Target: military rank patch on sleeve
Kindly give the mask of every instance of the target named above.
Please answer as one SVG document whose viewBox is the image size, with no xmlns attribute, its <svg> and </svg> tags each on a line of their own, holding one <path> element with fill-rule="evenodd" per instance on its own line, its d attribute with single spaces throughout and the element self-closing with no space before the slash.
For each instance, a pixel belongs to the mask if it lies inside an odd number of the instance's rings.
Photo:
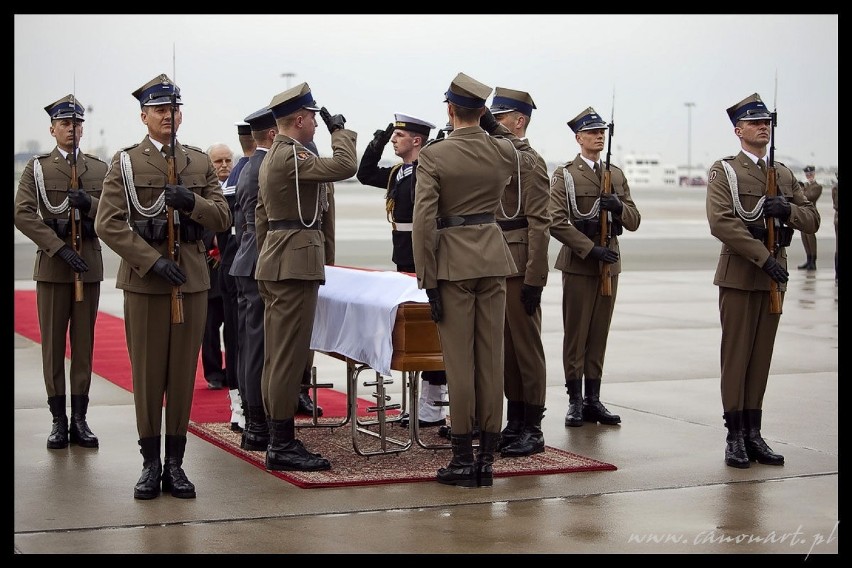
<svg viewBox="0 0 852 568">
<path fill-rule="evenodd" d="M 714 181 L 717 175 L 717 171 L 715 170 L 711 170 L 711 171 L 709 174 L 709 178 L 708 182 L 710 182 Z"/>
<path fill-rule="evenodd" d="M 297 158 L 301 161 L 308 159 L 309 153 L 307 152 L 298 152 L 297 154 Z"/>
</svg>

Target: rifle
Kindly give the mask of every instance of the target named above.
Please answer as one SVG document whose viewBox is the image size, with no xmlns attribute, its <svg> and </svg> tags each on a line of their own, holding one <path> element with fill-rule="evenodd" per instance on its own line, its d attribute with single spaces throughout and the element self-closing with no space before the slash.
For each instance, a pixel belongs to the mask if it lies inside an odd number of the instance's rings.
<svg viewBox="0 0 852 568">
<path fill-rule="evenodd" d="M 72 102 L 73 106 L 72 115 L 72 151 L 70 160 L 71 172 L 70 189 L 75 191 L 79 189 L 79 181 L 77 169 L 77 152 L 78 148 L 76 136 L 77 121 L 76 116 L 76 97 L 72 95 Z M 70 207 L 69 212 L 69 217 L 71 229 L 71 233 L 72 247 L 75 253 L 82 256 L 82 236 L 81 217 L 79 209 L 74 207 Z M 74 297 L 76 302 L 82 302 L 84 298 L 84 288 L 81 273 L 74 271 Z"/>
<path fill-rule="evenodd" d="M 180 246 L 179 229 L 180 225 L 179 212 L 171 206 L 166 206 L 169 259 L 179 264 Z M 175 146 L 176 142 L 175 121 L 176 94 L 173 90 L 170 113 L 171 117 L 170 152 L 167 158 L 168 167 L 167 172 L 169 184 L 177 184 L 177 179 L 175 163 Z M 184 324 L 183 295 L 180 286 L 173 286 L 171 293 L 171 324 Z"/>
<path fill-rule="evenodd" d="M 608 138 L 605 168 L 602 173 L 601 182 L 601 195 L 606 194 L 611 192 L 611 169 L 610 165 L 611 153 L 611 142 L 614 132 L 614 93 L 611 117 L 611 121 L 608 125 Z M 612 296 L 612 289 L 611 266 L 608 262 L 601 261 L 600 273 L 601 277 L 600 288 L 600 292 L 601 296 L 608 297 Z M 601 246 L 608 248 L 611 238 L 611 227 L 609 222 L 611 213 L 601 207 L 600 214 L 600 228 L 601 232 L 600 241 Z"/>
<path fill-rule="evenodd" d="M 777 124 L 777 107 L 770 114 L 771 118 L 770 131 L 770 145 L 766 176 L 767 176 L 766 196 L 773 197 L 777 195 L 777 185 L 776 168 L 774 164 L 775 136 L 775 128 Z M 776 255 L 777 249 L 776 230 L 780 228 L 780 219 L 772 217 L 766 220 L 767 235 L 766 246 L 772 256 Z M 770 296 L 769 309 L 769 314 L 782 314 L 782 306 L 781 297 L 777 282 L 773 279 L 770 279 L 770 288 L 769 292 Z"/>
</svg>

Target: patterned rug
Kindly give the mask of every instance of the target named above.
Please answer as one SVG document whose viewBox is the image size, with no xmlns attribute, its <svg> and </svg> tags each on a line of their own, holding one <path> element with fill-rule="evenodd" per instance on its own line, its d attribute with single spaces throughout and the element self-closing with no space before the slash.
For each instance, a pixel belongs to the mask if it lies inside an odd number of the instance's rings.
<svg viewBox="0 0 852 568">
<path fill-rule="evenodd" d="M 321 454 L 331 462 L 331 470 L 316 472 L 268 472 L 301 488 L 353 486 L 434 481 L 437 470 L 447 465 L 453 455 L 450 449 L 431 450 L 422 448 L 415 441 L 408 450 L 391 454 L 361 456 L 354 452 L 351 423 L 341 427 L 299 427 L 305 420 L 297 419 L 296 437 L 303 442 L 309 451 Z M 532 456 L 515 458 L 502 458 L 495 453 L 494 476 L 501 477 L 599 471 L 613 471 L 617 469 L 614 465 L 547 446 L 544 452 Z M 265 470 L 265 452 L 240 449 L 240 434 L 231 431 L 227 423 L 193 423 L 189 424 L 191 432 L 254 465 Z M 421 441 L 427 445 L 447 444 L 447 440 L 438 436 L 436 427 L 421 430 Z M 358 434 L 359 449 L 364 453 L 378 450 L 380 441 L 368 435 Z M 387 427 L 389 436 L 404 442 L 408 442 L 408 430 L 395 424 Z M 320 422 L 335 423 L 334 419 L 323 417 Z"/>
</svg>

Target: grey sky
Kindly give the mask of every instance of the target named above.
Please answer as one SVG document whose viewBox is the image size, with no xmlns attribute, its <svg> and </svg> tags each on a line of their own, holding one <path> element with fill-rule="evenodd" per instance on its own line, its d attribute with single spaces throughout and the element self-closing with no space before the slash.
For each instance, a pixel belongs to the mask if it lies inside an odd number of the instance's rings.
<svg viewBox="0 0 852 568">
<path fill-rule="evenodd" d="M 360 155 L 376 129 L 384 128 L 398 111 L 444 125 L 447 119 L 443 95 L 453 77 L 461 71 L 488 85 L 529 91 L 537 105 L 527 136 L 548 162 L 566 161 L 579 151 L 566 122 L 590 105 L 609 121 L 615 93 L 614 163 L 627 153 L 655 153 L 665 162 L 685 166 L 688 158 L 688 109 L 684 103 L 691 102 L 691 163 L 707 167 L 716 159 L 740 149 L 724 109 L 757 91 L 771 109 L 777 103 L 776 156 L 825 167 L 838 165 L 838 15 L 447 15 L 15 15 L 15 151 L 23 151 L 28 140 L 37 140 L 43 151 L 53 147 L 45 106 L 75 90 L 78 98 L 93 110 L 87 113 L 82 147 L 87 151 L 102 145 L 112 152 L 140 141 L 147 132 L 139 118 L 139 105 L 130 93 L 160 73 L 167 73 L 180 86 L 184 103 L 184 122 L 177 136 L 183 143 L 203 147 L 223 141 L 239 152 L 234 122 L 268 104 L 274 95 L 300 82 L 308 82 L 318 103 L 347 118 L 347 127 L 358 132 L 357 150 Z M 329 152 L 329 136 L 321 121 L 315 137 L 321 152 Z M 395 159 L 389 145 L 383 157 Z"/>
</svg>

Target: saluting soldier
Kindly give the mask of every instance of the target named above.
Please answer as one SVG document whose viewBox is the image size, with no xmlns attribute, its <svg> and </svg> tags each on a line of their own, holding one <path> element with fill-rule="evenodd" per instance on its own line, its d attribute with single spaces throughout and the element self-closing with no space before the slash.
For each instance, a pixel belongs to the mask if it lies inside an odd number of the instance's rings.
<svg viewBox="0 0 852 568">
<path fill-rule="evenodd" d="M 706 202 L 706 211 L 711 234 L 723 243 L 713 283 L 719 287 L 719 306 L 721 326 L 721 398 L 727 431 L 725 461 L 731 467 L 748 468 L 751 461 L 772 465 L 784 465 L 784 456 L 774 452 L 761 436 L 762 409 L 780 313 L 770 313 L 770 286 L 775 281 L 783 303 L 788 278 L 786 249 L 792 238 L 792 228 L 813 234 L 819 229 L 820 217 L 814 205 L 808 201 L 792 171 L 780 162 L 775 161 L 777 196 L 767 196 L 767 145 L 771 142 L 773 118 L 758 94 L 754 93 L 726 110 L 741 145 L 741 152 L 715 161 L 709 172 Z M 777 220 L 783 223 L 776 232 L 776 251 L 769 251 L 766 246 L 767 224 Z"/>
<path fill-rule="evenodd" d="M 279 132 L 259 169 L 259 188 L 255 219 L 256 236 L 259 253 L 255 274 L 264 304 L 265 355 L 261 387 L 270 436 L 266 459 L 266 469 L 312 471 L 329 469 L 331 465 L 327 459 L 308 451 L 295 435 L 294 415 L 297 409 L 301 383 L 311 356 L 310 343 L 319 288 L 325 281 L 324 265 L 334 263 L 334 182 L 352 177 L 358 168 L 355 150 L 356 133 L 345 128 L 345 116 L 332 115 L 323 107 L 318 107 L 306 82 L 274 96 L 268 107 L 275 117 Z M 332 157 L 318 157 L 308 149 L 317 127 L 316 114 L 318 110 L 331 135 Z"/>
<path fill-rule="evenodd" d="M 438 469 L 436 480 L 444 484 L 471 487 L 493 485 L 494 453 L 499 444 L 503 415 L 503 340 L 506 299 L 506 276 L 518 271 L 496 218 L 507 182 L 517 175 L 526 176 L 536 164 L 528 143 L 518 138 L 497 122 L 484 104 L 492 88 L 460 72 L 445 93 L 448 117 L 454 128 L 446 138 L 429 143 L 419 154 L 412 237 L 418 286 L 426 291 L 441 341 L 449 391 L 452 428 L 450 437 L 453 456 L 447 467 Z M 474 461 L 472 438 L 474 419 L 479 419 L 481 432 L 478 452 Z"/>
<path fill-rule="evenodd" d="M 556 168 L 551 178 L 551 235 L 562 243 L 554 266 L 562 272 L 563 364 L 569 407 L 565 419 L 565 427 L 581 427 L 584 421 L 612 425 L 620 424 L 621 417 L 612 413 L 599 401 L 608 336 L 617 295 L 621 267 L 618 235 L 624 230 L 636 231 L 640 224 L 641 216 L 631 196 L 629 185 L 622 169 L 610 164 L 611 186 L 609 193 L 602 193 L 602 172 L 608 164 L 601 162 L 601 153 L 605 146 L 608 126 L 592 107 L 588 107 L 567 123 L 575 135 L 580 151 L 575 158 Z M 610 264 L 612 294 L 608 296 L 601 295 L 601 263 Z M 600 245 L 601 239 L 600 209 L 607 210 L 610 238 L 607 246 Z"/>
<path fill-rule="evenodd" d="M 50 118 L 50 132 L 58 145 L 48 154 L 34 156 L 27 164 L 20 179 L 15 199 L 14 225 L 38 246 L 32 278 L 36 281 L 37 304 L 47 402 L 53 418 L 52 430 L 47 440 L 47 449 L 67 448 L 69 441 L 65 371 L 66 335 L 70 338 L 71 357 L 70 372 L 71 407 L 70 442 L 85 447 L 98 447 L 100 441 L 90 429 L 86 420 L 91 380 L 94 334 L 103 270 L 101 246 L 94 229 L 94 217 L 97 211 L 107 165 L 95 156 L 79 151 L 79 143 L 83 133 L 84 107 L 73 95 L 68 95 L 44 108 Z M 83 301 L 75 301 L 75 277 L 78 273 L 83 283 Z M 80 238 L 77 251 L 72 239 L 71 222 L 77 222 Z M 76 159 L 77 189 L 71 189 L 72 159 Z M 79 216 L 79 222 L 70 218 L 73 211 Z"/>
<path fill-rule="evenodd" d="M 545 408 L 546 372 L 545 354 L 541 338 L 541 296 L 549 274 L 548 255 L 550 215 L 548 211 L 550 195 L 549 180 L 546 163 L 532 148 L 529 153 L 535 157 L 535 167 L 522 185 L 519 178 L 505 188 L 497 220 L 511 251 L 518 271 L 506 277 L 506 317 L 504 335 L 504 392 L 507 402 L 507 424 L 501 433 L 501 456 L 519 457 L 544 452 L 545 445 L 541 424 Z M 518 137 L 525 139 L 532 112 L 536 107 L 531 95 L 526 92 L 497 86 L 490 109 L 496 120 Z"/>
<path fill-rule="evenodd" d="M 202 236 L 205 228 L 214 231 L 225 231 L 231 225 L 231 215 L 211 160 L 201 149 L 180 143 L 175 137 L 182 120 L 182 101 L 179 89 L 168 76 L 162 73 L 132 93 L 141 105 L 141 119 L 148 133 L 139 143 L 115 153 L 105 180 L 101 204 L 96 219 L 96 229 L 105 243 L 121 257 L 115 286 L 124 291 L 124 312 L 143 471 L 134 489 L 134 498 L 151 499 L 160 495 L 160 487 L 178 498 L 195 498 L 196 490 L 182 468 L 198 358 L 205 325 L 210 278 Z M 172 260 L 168 236 L 167 205 L 179 213 L 179 224 L 174 227 L 180 243 L 179 254 Z M 172 323 L 172 287 L 181 287 L 184 323 Z M 165 461 L 161 462 L 160 449 L 164 398 L 165 402 Z M 170 185 L 168 159 L 173 156 L 177 183 Z M 168 147 L 173 138 L 176 146 Z"/>
<path fill-rule="evenodd" d="M 815 234 L 801 232 L 801 237 L 806 256 L 805 262 L 797 267 L 799 269 L 816 270 L 817 250 L 817 239 Z M 803 170 L 807 180 L 803 187 L 803 191 L 806 198 L 816 207 L 817 201 L 821 195 L 823 188 L 815 179 L 815 167 L 812 165 L 807 165 Z"/>
</svg>

